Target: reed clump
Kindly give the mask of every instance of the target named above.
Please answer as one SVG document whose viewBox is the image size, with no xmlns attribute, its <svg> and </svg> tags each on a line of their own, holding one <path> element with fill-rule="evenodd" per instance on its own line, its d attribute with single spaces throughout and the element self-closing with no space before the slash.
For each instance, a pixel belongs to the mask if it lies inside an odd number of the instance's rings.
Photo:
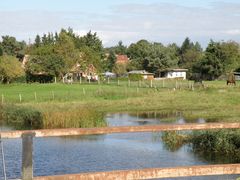
<svg viewBox="0 0 240 180">
<path fill-rule="evenodd" d="M 98 127 L 102 127 L 106 126 L 106 123 L 104 119 L 104 114 L 95 110 L 88 108 L 82 107 L 84 108 L 75 109 L 71 109 L 63 111 L 59 110 L 43 112 L 43 128 L 51 129 L 54 128 L 83 128 Z"/>
</svg>

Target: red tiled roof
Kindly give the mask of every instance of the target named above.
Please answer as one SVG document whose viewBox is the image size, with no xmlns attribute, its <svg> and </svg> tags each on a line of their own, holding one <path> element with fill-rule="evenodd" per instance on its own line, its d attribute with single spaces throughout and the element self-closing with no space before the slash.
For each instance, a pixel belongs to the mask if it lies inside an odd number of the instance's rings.
<svg viewBox="0 0 240 180">
<path fill-rule="evenodd" d="M 128 55 L 116 55 L 117 59 L 116 58 L 116 63 L 128 63 L 128 59 L 129 60 L 127 56 Z"/>
</svg>

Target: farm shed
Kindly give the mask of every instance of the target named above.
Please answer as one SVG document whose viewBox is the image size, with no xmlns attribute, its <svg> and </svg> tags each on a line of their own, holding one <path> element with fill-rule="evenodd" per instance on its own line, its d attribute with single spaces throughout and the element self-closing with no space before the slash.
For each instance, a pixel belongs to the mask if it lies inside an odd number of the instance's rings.
<svg viewBox="0 0 240 180">
<path fill-rule="evenodd" d="M 185 80 L 186 80 L 186 71 L 187 73 L 188 69 L 167 69 L 162 71 L 161 70 L 161 74 L 160 72 L 162 78 L 167 78 L 171 79 L 178 78 Z"/>
</svg>

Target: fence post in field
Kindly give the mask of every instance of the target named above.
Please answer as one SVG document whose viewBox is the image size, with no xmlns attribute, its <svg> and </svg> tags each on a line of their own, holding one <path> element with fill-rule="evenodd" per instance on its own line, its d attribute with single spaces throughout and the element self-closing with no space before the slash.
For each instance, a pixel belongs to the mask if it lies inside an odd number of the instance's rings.
<svg viewBox="0 0 240 180">
<path fill-rule="evenodd" d="M 36 102 L 37 100 L 37 93 L 35 91 L 34 96 Z"/>
<path fill-rule="evenodd" d="M 55 76 L 54 81 L 55 79 L 55 83 L 57 83 L 57 78 Z"/>
<path fill-rule="evenodd" d="M 22 136 L 22 180 L 32 180 L 33 178 L 33 138 L 35 135 L 35 133 L 24 133 Z"/>
<path fill-rule="evenodd" d="M 2 93 L 1 98 L 1 102 L 3 105 L 4 101 L 4 95 Z"/>
<path fill-rule="evenodd" d="M 53 100 L 55 99 L 55 95 L 53 90 L 52 92 L 52 96 Z"/>
<path fill-rule="evenodd" d="M 119 78 L 117 82 L 119 87 L 120 84 L 119 80 Z"/>
<path fill-rule="evenodd" d="M 131 86 L 131 82 L 129 78 L 128 83 L 129 88 Z"/>
<path fill-rule="evenodd" d="M 110 84 L 110 80 L 108 76 L 107 80 L 107 84 Z"/>
<path fill-rule="evenodd" d="M 150 84 L 151 89 L 153 86 L 153 81 L 151 79 Z"/>
<path fill-rule="evenodd" d="M 83 93 L 85 96 L 86 93 L 84 87 L 83 89 Z"/>
<path fill-rule="evenodd" d="M 22 101 L 22 96 L 23 95 L 19 94 L 19 98 L 20 104 Z"/>
<path fill-rule="evenodd" d="M 178 84 L 176 79 L 175 85 L 175 89 L 177 89 L 178 88 Z"/>
<path fill-rule="evenodd" d="M 82 77 L 80 75 L 80 84 L 82 84 Z"/>
<path fill-rule="evenodd" d="M 194 84 L 192 82 L 191 86 L 191 90 L 194 91 Z"/>
<path fill-rule="evenodd" d="M 90 85 L 90 77 L 88 80 L 88 81 Z"/>
</svg>

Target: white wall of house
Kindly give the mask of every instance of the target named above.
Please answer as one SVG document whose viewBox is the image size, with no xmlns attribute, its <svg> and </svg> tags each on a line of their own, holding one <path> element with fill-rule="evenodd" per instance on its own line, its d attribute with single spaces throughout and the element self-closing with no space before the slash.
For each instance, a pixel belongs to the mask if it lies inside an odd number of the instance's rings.
<svg viewBox="0 0 240 180">
<path fill-rule="evenodd" d="M 177 72 L 173 71 L 169 71 L 171 72 L 167 72 L 167 78 L 184 78 L 182 79 L 186 80 L 186 72 L 184 71 L 179 71 Z"/>
</svg>

